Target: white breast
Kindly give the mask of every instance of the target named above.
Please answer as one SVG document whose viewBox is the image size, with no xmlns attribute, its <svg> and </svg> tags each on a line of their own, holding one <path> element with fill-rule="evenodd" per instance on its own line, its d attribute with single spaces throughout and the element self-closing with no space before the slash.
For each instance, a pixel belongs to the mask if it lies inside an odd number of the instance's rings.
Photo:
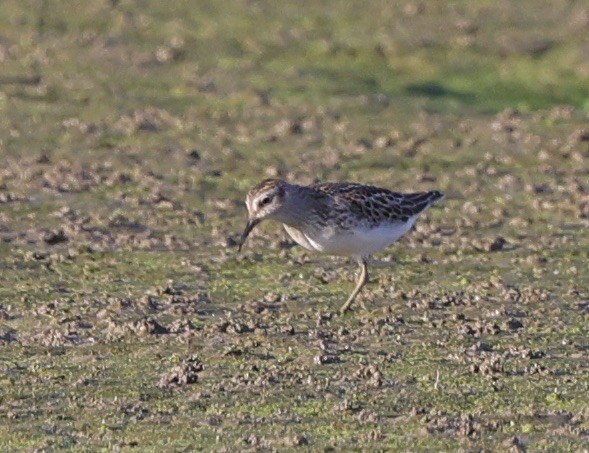
<svg viewBox="0 0 589 453">
<path fill-rule="evenodd" d="M 368 256 L 382 250 L 396 241 L 409 231 L 417 219 L 418 215 L 412 217 L 405 223 L 393 223 L 371 228 L 361 227 L 343 232 L 334 228 L 322 228 L 318 230 L 302 231 L 287 225 L 283 226 L 291 238 L 306 249 L 333 255 L 350 256 Z"/>
</svg>

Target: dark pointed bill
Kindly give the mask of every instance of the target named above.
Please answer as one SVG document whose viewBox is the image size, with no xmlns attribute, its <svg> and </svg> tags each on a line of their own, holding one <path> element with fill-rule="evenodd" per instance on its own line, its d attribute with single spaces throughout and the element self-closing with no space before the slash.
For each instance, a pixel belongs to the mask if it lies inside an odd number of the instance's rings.
<svg viewBox="0 0 589 453">
<path fill-rule="evenodd" d="M 254 219 L 252 220 L 248 220 L 247 224 L 240 238 L 238 246 L 238 252 L 240 252 L 242 247 L 245 242 L 245 241 L 250 233 L 257 224 L 260 223 L 260 219 Z"/>
</svg>

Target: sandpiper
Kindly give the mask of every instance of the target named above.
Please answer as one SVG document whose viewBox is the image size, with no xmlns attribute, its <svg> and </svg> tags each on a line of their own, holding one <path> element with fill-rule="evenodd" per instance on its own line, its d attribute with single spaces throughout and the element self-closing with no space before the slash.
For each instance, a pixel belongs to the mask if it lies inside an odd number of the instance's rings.
<svg viewBox="0 0 589 453">
<path fill-rule="evenodd" d="M 239 242 L 239 251 L 254 227 L 264 220 L 274 220 L 282 223 L 286 231 L 295 242 L 307 249 L 332 255 L 352 257 L 359 263 L 360 271 L 355 288 L 340 310 L 341 314 L 347 311 L 368 279 L 367 264 L 381 266 L 389 263 L 373 260 L 371 255 L 389 246 L 409 231 L 421 213 L 432 204 L 445 196 L 438 191 L 411 193 L 398 193 L 382 188 L 355 183 L 317 183 L 307 186 L 293 184 L 277 179 L 267 179 L 254 186 L 246 196 L 248 220 Z"/>
</svg>

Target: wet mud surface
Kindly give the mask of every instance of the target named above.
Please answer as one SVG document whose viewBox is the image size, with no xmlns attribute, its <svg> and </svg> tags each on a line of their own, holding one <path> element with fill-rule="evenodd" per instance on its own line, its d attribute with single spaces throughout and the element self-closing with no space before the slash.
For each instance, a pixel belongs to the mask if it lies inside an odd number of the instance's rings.
<svg viewBox="0 0 589 453">
<path fill-rule="evenodd" d="M 199 16 L 182 2 L 171 11 L 124 2 L 93 2 L 74 19 L 65 19 L 61 8 L 36 10 L 10 1 L 0 39 L 0 55 L 7 72 L 0 80 L 0 368 L 0 448 L 5 450 L 144 449 L 284 450 L 300 447 L 333 450 L 360 448 L 412 450 L 583 450 L 589 443 L 589 273 L 589 121 L 575 82 L 536 105 L 526 97 L 471 101 L 469 97 L 431 92 L 432 84 L 389 86 L 380 79 L 372 85 L 362 78 L 387 72 L 373 58 L 418 65 L 426 62 L 408 58 L 437 46 L 452 57 L 456 49 L 488 55 L 490 65 L 547 65 L 588 52 L 576 41 L 589 13 L 580 3 L 570 9 L 549 40 L 500 20 L 507 6 L 500 2 L 483 16 L 481 6 L 437 7 L 435 2 L 408 2 L 394 11 L 416 26 L 450 20 L 449 38 L 436 26 L 419 38 L 413 28 L 362 41 L 346 35 L 348 7 L 339 16 L 320 1 L 303 17 L 291 11 L 284 18 L 266 2 L 254 2 L 233 22 L 235 35 L 224 37 L 217 27 L 223 12 L 204 2 Z M 353 287 L 356 265 L 341 259 L 312 254 L 294 245 L 277 225 L 267 224 L 254 231 L 240 255 L 235 248 L 245 221 L 244 197 L 250 186 L 269 176 L 300 182 L 353 180 L 404 191 L 441 189 L 447 199 L 424 214 L 411 234 L 378 257 L 395 263 L 390 269 L 370 269 L 370 280 L 350 314 L 339 316 L 338 309 Z M 303 49 L 324 55 L 326 67 L 301 70 Z M 255 33 L 251 21 L 264 12 L 270 31 Z M 339 66 L 351 63 L 347 80 L 336 84 Z M 488 36 L 489 23 L 499 19 L 501 34 Z M 540 7 L 535 24 L 554 24 Z M 206 47 L 219 38 L 215 57 Z M 269 58 L 284 47 L 288 56 Z M 573 80 L 582 80 L 583 63 Z M 17 24 L 27 32 L 18 40 Z"/>
</svg>

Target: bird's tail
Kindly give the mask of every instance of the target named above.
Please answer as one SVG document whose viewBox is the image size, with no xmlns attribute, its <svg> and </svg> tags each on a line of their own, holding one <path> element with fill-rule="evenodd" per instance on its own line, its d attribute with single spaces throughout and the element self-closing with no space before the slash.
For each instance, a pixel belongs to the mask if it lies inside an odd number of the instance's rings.
<svg viewBox="0 0 589 453">
<path fill-rule="evenodd" d="M 445 196 L 442 192 L 435 190 L 436 191 L 431 191 L 426 193 L 427 198 L 429 201 L 428 200 L 428 205 L 435 203 L 435 202 L 443 200 Z"/>
<path fill-rule="evenodd" d="M 413 208 L 412 210 L 414 214 L 418 214 L 427 208 L 434 203 L 441 200 L 445 197 L 444 194 L 436 190 L 437 191 L 423 192 L 406 195 L 407 200 L 413 204 Z"/>
</svg>

